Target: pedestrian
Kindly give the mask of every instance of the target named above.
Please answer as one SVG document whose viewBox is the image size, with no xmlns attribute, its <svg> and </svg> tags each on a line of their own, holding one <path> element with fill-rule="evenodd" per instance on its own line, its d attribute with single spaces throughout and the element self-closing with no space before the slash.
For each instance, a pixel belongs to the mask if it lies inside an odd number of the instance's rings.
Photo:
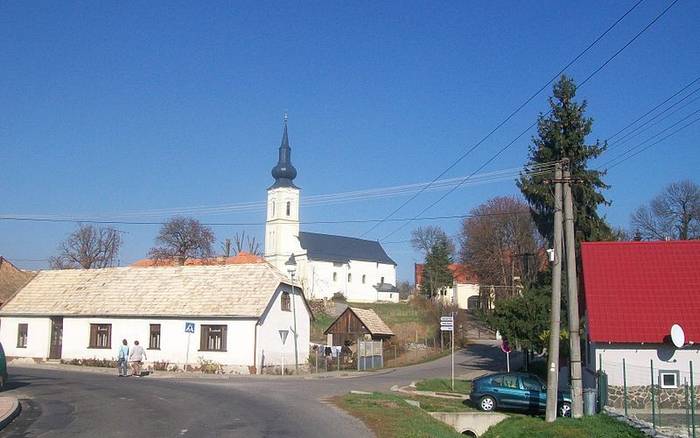
<svg viewBox="0 0 700 438">
<path fill-rule="evenodd" d="M 118 369 L 118 377 L 124 377 L 128 376 L 128 365 L 129 349 L 127 340 L 123 338 L 122 344 L 119 348 L 117 365 Z"/>
<path fill-rule="evenodd" d="M 134 346 L 131 351 L 129 358 L 132 363 L 132 375 L 137 377 L 141 377 L 141 368 L 143 361 L 147 359 L 145 351 L 142 346 L 139 345 L 139 340 L 134 340 Z"/>
</svg>

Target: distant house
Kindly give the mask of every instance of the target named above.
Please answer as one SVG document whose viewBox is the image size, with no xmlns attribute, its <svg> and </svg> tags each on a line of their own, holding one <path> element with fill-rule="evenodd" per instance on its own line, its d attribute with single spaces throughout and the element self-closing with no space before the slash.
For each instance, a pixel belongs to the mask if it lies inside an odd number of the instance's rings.
<svg viewBox="0 0 700 438">
<path fill-rule="evenodd" d="M 587 351 L 584 360 L 589 376 L 601 367 L 607 374 L 611 388 L 623 386 L 623 358 L 625 362 L 627 385 L 647 392 L 653 375 L 654 383 L 665 389 L 679 388 L 689 376 L 689 362 L 693 361 L 695 369 L 695 383 L 700 382 L 700 241 L 661 241 L 657 242 L 609 242 L 581 243 L 581 250 L 585 307 L 585 323 L 587 338 Z M 677 349 L 670 341 L 671 326 L 679 324 L 685 333 L 685 346 Z"/>
<path fill-rule="evenodd" d="M 4 303 L 16 292 L 30 281 L 36 273 L 23 271 L 14 266 L 11 262 L 0 255 L 0 306 Z"/>
<path fill-rule="evenodd" d="M 325 335 L 332 335 L 332 345 L 346 345 L 346 340 L 354 344 L 358 339 L 386 340 L 394 336 L 393 332 L 375 312 L 371 309 L 362 309 L 348 306 L 324 332 Z"/>
<path fill-rule="evenodd" d="M 441 290 L 438 298 L 447 303 L 452 303 L 456 305 L 461 309 L 476 309 L 481 307 L 480 294 L 480 287 L 477 276 L 465 266 L 461 264 L 450 264 L 449 268 L 453 276 L 453 284 Z M 419 290 L 423 280 L 424 264 L 414 264 L 414 277 L 417 291 Z"/>
<path fill-rule="evenodd" d="M 301 363 L 305 363 L 308 353 L 311 314 L 302 290 L 292 286 L 288 279 L 268 263 L 163 267 L 129 267 L 83 270 L 42 271 L 0 309 L 0 340 L 9 359 L 28 358 L 39 360 L 54 359 L 114 359 L 122 339 L 127 339 L 131 346 L 136 339 L 145 347 L 149 361 L 166 362 L 181 369 L 186 365 L 196 367 L 200 361 L 209 360 L 222 365 L 229 372 L 246 373 L 266 367 L 280 365 L 283 353 L 287 364 L 293 361 L 294 348 L 293 333 L 295 312 L 298 335 L 298 354 Z M 287 330 L 290 334 L 284 346 L 281 341 L 280 330 Z"/>
</svg>

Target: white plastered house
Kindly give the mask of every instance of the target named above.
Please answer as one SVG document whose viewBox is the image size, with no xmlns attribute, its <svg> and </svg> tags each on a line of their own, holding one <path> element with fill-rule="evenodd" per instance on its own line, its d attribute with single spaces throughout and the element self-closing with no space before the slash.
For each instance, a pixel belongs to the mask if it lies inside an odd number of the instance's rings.
<svg viewBox="0 0 700 438">
<path fill-rule="evenodd" d="M 163 362 L 183 368 L 187 365 L 195 368 L 203 361 L 212 361 L 223 366 L 226 372 L 249 373 L 280 365 L 285 355 L 285 364 L 294 364 L 295 350 L 293 333 L 295 325 L 298 334 L 296 346 L 299 363 L 304 365 L 308 356 L 311 313 L 302 290 L 292 286 L 291 282 L 268 262 L 207 266 L 131 267 L 84 270 L 66 270 L 42 271 L 0 309 L 0 338 L 9 360 L 28 359 L 37 361 L 53 359 L 114 359 L 123 338 L 131 345 L 137 339 L 146 350 L 147 363 Z M 282 344 L 280 330 L 288 330 L 286 344 Z"/>
</svg>

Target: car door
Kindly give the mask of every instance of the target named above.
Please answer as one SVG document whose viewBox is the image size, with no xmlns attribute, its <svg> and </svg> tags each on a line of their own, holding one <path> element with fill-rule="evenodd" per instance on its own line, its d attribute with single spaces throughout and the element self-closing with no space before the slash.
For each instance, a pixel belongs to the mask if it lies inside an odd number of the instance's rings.
<svg viewBox="0 0 700 438">
<path fill-rule="evenodd" d="M 546 392 L 543 383 L 537 378 L 533 376 L 521 376 L 521 385 L 526 394 L 527 401 L 524 407 L 529 411 L 535 412 L 545 410 L 546 406 Z"/>
<path fill-rule="evenodd" d="M 521 389 L 519 378 L 517 375 L 504 374 L 501 379 L 501 386 L 498 388 L 500 392 L 501 406 L 503 407 L 517 409 L 523 409 L 526 405 L 527 396 L 525 391 Z"/>
</svg>

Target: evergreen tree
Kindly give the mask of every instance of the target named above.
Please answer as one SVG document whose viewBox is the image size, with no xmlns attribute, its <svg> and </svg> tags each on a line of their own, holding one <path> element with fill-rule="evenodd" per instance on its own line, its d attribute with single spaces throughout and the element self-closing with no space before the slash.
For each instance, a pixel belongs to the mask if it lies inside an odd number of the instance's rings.
<svg viewBox="0 0 700 438">
<path fill-rule="evenodd" d="M 421 289 L 429 298 L 439 294 L 440 290 L 453 284 L 453 277 L 448 265 L 451 263 L 450 256 L 449 242 L 445 239 L 439 239 L 431 248 L 429 253 L 427 254 L 424 266 Z"/>
<path fill-rule="evenodd" d="M 601 180 L 604 173 L 588 168 L 588 162 L 602 154 L 608 145 L 597 141 L 593 144 L 585 144 L 586 136 L 591 132 L 592 118 L 585 117 L 587 102 L 577 103 L 574 99 L 576 92 L 576 86 L 572 78 L 562 75 L 558 82 L 553 85 L 553 96 L 549 98 L 551 113 L 547 115 L 540 114 L 538 118 L 538 135 L 533 137 L 529 152 L 529 159 L 517 184 L 530 206 L 532 215 L 541 234 L 551 243 L 553 236 L 554 198 L 552 187 L 544 182 L 553 175 L 528 175 L 535 165 L 557 161 L 567 157 L 570 161 L 571 177 L 579 181 L 572 185 L 576 238 L 577 242 L 586 241 L 609 240 L 614 239 L 614 234 L 604 218 L 598 215 L 597 206 L 608 203 L 601 191 L 610 187 Z"/>
</svg>

